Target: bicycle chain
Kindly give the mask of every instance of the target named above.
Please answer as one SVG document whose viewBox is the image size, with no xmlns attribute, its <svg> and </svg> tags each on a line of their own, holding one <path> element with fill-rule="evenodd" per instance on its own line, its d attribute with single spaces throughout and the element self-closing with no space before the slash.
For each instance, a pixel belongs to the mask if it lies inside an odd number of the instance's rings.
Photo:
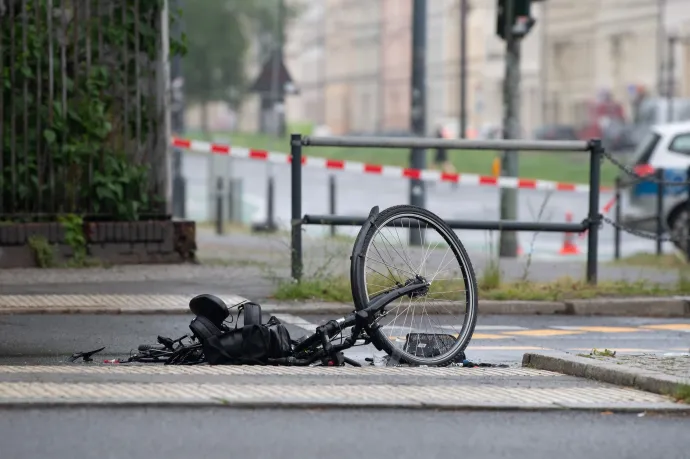
<svg viewBox="0 0 690 459">
<path fill-rule="evenodd" d="M 640 178 L 639 176 L 631 167 L 624 164 L 618 160 L 610 153 L 603 149 L 602 152 L 603 156 L 620 169 L 629 175 L 634 178 Z"/>
</svg>

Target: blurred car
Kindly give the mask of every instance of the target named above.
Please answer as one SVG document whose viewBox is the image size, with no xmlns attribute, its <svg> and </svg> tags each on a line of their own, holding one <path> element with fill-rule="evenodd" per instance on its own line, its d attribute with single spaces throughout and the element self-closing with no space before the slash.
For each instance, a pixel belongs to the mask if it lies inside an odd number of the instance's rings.
<svg viewBox="0 0 690 459">
<path fill-rule="evenodd" d="M 603 145 L 606 150 L 615 153 L 633 150 L 637 144 L 635 136 L 635 125 L 618 120 L 612 120 L 605 124 L 604 122 L 601 130 L 602 136 L 601 140 Z"/>
<path fill-rule="evenodd" d="M 534 130 L 534 138 L 538 140 L 578 140 L 578 134 L 575 127 L 568 125 L 555 124 L 551 125 L 545 125 Z"/>
<path fill-rule="evenodd" d="M 690 122 L 685 122 L 652 126 L 633 152 L 631 166 L 637 175 L 650 177 L 658 169 L 664 169 L 664 182 L 678 182 L 679 186 L 667 185 L 665 189 L 662 212 L 664 225 L 664 233 L 673 235 L 676 240 L 675 244 L 679 249 L 684 250 L 686 237 L 679 237 L 687 234 L 687 218 L 686 203 L 688 199 L 688 186 L 682 184 L 686 182 L 688 169 L 690 165 Z M 657 183 L 650 178 L 649 180 L 642 180 L 624 188 L 621 194 L 621 222 L 624 226 L 641 231 L 654 232 L 656 228 L 657 202 Z M 630 181 L 630 177 L 623 175 L 621 179 Z"/>
</svg>

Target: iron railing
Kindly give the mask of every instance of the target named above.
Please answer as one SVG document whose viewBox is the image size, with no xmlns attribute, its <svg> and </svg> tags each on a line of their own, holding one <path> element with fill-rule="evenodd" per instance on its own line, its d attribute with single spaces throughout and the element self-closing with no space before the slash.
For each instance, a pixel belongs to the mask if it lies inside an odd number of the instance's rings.
<svg viewBox="0 0 690 459">
<path fill-rule="evenodd" d="M 518 221 L 446 221 L 452 229 L 524 231 L 566 232 L 579 233 L 587 231 L 588 242 L 586 278 L 588 283 L 593 284 L 597 283 L 598 233 L 602 218 L 599 210 L 600 192 L 600 170 L 603 157 L 603 148 L 600 140 L 596 139 L 588 141 L 538 141 L 516 140 L 455 140 L 424 138 L 395 138 L 313 137 L 303 137 L 299 134 L 292 134 L 291 139 L 291 185 L 292 189 L 291 206 L 291 221 L 292 277 L 296 280 L 301 280 L 303 265 L 302 242 L 302 225 L 361 225 L 366 218 L 357 216 L 302 215 L 302 151 L 304 147 L 317 146 L 328 147 L 414 148 L 427 149 L 440 148 L 460 150 L 519 150 L 542 151 L 588 151 L 590 155 L 589 200 L 587 218 L 580 223 L 520 222 Z"/>
<path fill-rule="evenodd" d="M 19 220 L 49 219 L 64 213 L 92 214 L 121 219 L 136 219 L 143 212 L 156 213 L 162 210 L 165 193 L 165 157 L 168 140 L 165 131 L 165 89 L 161 51 L 161 2 L 156 0 L 0 0 L 0 219 Z"/>
</svg>

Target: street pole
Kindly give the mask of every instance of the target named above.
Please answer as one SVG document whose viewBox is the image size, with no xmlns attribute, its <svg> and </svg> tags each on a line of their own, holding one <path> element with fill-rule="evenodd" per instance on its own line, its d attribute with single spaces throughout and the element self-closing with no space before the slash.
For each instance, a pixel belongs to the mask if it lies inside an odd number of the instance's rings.
<svg viewBox="0 0 690 459">
<path fill-rule="evenodd" d="M 318 78 L 319 106 L 319 119 L 320 125 L 325 126 L 327 114 L 326 111 L 326 93 L 327 85 L 326 78 L 327 62 L 328 64 L 326 53 L 326 28 L 328 8 L 326 2 L 322 2 L 322 16 L 318 27 L 319 35 L 320 53 L 318 66 Z"/>
<path fill-rule="evenodd" d="M 158 131 L 162 131 L 163 143 L 161 147 L 162 151 L 162 164 L 160 164 L 161 174 L 162 179 L 161 184 L 164 191 L 165 199 L 165 214 L 173 215 L 173 207 L 172 170 L 172 152 L 169 144 L 172 132 L 170 107 L 171 95 L 170 59 L 169 0 L 163 0 L 159 18 L 160 22 L 160 36 L 161 44 L 159 61 L 158 65 L 159 69 L 157 80 L 161 94 L 163 117 L 162 122 L 163 128 Z"/>
<path fill-rule="evenodd" d="M 540 10 L 540 19 L 541 23 L 540 30 L 540 80 L 541 82 L 540 87 L 541 111 L 540 122 L 542 126 L 547 124 L 549 101 L 549 93 L 548 78 L 549 80 L 548 66 L 550 62 L 548 59 L 549 53 L 549 43 L 547 31 L 548 19 L 547 20 L 548 14 L 549 2 L 542 2 Z"/>
<path fill-rule="evenodd" d="M 511 21 L 506 19 L 505 24 L 506 58 L 505 73 L 503 85 L 504 112 L 503 127 L 504 139 L 517 139 L 520 135 L 520 119 L 519 115 L 520 101 L 520 39 L 514 35 Z M 517 220 L 517 189 L 501 188 L 500 193 L 500 220 Z M 518 247 L 516 231 L 500 231 L 499 256 L 513 258 L 517 256 Z M 501 176 L 518 177 L 518 152 L 513 150 L 507 150 L 502 153 L 501 164 Z M 506 18 L 512 18 L 516 0 L 506 0 Z"/>
<path fill-rule="evenodd" d="M 180 55 L 173 55 L 171 62 L 171 86 L 172 90 L 171 105 L 171 130 L 175 136 L 183 137 L 185 129 L 184 118 L 184 80 L 182 72 Z M 176 147 L 173 151 L 173 187 L 172 191 L 173 195 L 173 216 L 180 218 L 186 218 L 185 199 L 186 199 L 184 185 L 182 178 L 183 151 Z M 182 18 L 178 17 L 174 24 L 171 33 L 174 38 L 178 40 L 182 38 Z M 181 6 L 181 0 L 172 0 L 172 6 L 175 11 L 179 10 Z"/>
<path fill-rule="evenodd" d="M 385 105 L 386 100 L 385 83 L 386 72 L 385 59 L 385 48 L 386 42 L 383 38 L 384 34 L 386 21 L 385 12 L 385 4 L 382 0 L 379 4 L 379 18 L 377 44 L 378 48 L 378 77 L 377 81 L 378 103 L 378 108 L 377 112 L 378 116 L 377 123 L 377 130 L 380 135 L 384 131 L 385 125 Z"/>
<path fill-rule="evenodd" d="M 459 126 L 459 134 L 460 138 L 465 138 L 467 129 L 467 42 L 467 26 L 468 0 L 460 0 L 460 95 Z"/>
<path fill-rule="evenodd" d="M 426 0 L 413 0 L 412 32 L 411 107 L 411 127 L 414 134 L 420 138 L 426 134 L 425 82 L 426 27 Z M 410 179 L 410 205 L 425 207 L 425 185 L 422 180 Z M 412 149 L 410 153 L 410 167 L 419 170 L 426 169 L 426 149 Z M 410 231 L 410 245 L 422 245 L 422 233 Z"/>
<path fill-rule="evenodd" d="M 675 90 L 675 46 L 677 37 L 672 35 L 668 39 L 668 77 L 667 100 L 667 123 L 673 122 L 673 101 Z"/>
<path fill-rule="evenodd" d="M 663 95 L 664 77 L 663 79 L 664 69 L 664 51 L 666 44 L 666 31 L 664 23 L 665 22 L 666 4 L 666 0 L 657 0 L 657 47 L 657 91 L 659 95 Z"/>
<path fill-rule="evenodd" d="M 275 34 L 273 42 L 272 65 L 271 104 L 275 126 L 275 134 L 281 139 L 285 137 L 285 123 L 284 88 L 280 84 L 280 64 L 284 56 L 284 32 L 283 28 L 285 11 L 285 0 L 276 0 L 277 6 Z"/>
</svg>

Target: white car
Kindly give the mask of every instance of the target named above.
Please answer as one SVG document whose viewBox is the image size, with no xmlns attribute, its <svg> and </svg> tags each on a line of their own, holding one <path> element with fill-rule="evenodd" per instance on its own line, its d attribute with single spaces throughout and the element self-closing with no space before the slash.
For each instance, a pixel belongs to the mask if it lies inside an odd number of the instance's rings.
<svg viewBox="0 0 690 459">
<path fill-rule="evenodd" d="M 652 174 L 658 169 L 664 169 L 664 182 L 686 182 L 688 169 L 690 165 L 690 122 L 685 122 L 653 126 L 638 145 L 632 157 L 632 165 L 636 173 L 641 176 Z M 623 189 L 621 193 L 621 223 L 626 227 L 649 232 L 656 232 L 657 198 L 657 184 L 651 180 L 643 180 Z M 674 237 L 675 245 L 683 251 L 686 238 L 679 236 L 687 234 L 686 225 L 687 220 L 686 205 L 688 198 L 688 187 L 680 184 L 676 186 L 666 186 L 662 210 L 665 234 L 671 233 Z M 624 174 L 620 176 L 624 181 L 630 179 Z"/>
</svg>

